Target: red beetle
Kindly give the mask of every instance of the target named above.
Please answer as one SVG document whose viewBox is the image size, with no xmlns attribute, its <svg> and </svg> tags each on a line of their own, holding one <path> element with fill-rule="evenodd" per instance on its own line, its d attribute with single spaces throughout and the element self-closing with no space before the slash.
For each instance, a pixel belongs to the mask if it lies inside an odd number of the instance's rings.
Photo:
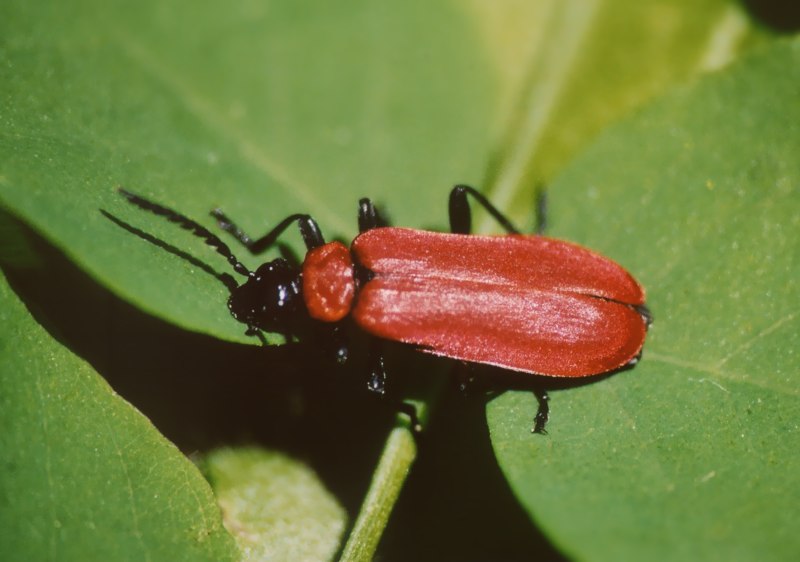
<svg viewBox="0 0 800 562">
<path fill-rule="evenodd" d="M 255 254 L 273 245 L 285 228 L 297 222 L 308 250 L 301 268 L 280 257 L 250 272 L 220 239 L 195 222 L 171 210 L 121 189 L 128 201 L 191 230 L 224 256 L 238 273 L 248 278 L 242 285 L 232 284 L 228 305 L 233 316 L 248 327 L 248 334 L 262 336 L 261 331 L 304 337 L 310 333 L 325 334 L 324 342 L 340 362 L 347 360 L 347 346 L 340 325 L 348 316 L 364 331 L 380 339 L 403 342 L 429 354 L 526 373 L 556 377 L 583 377 L 615 371 L 637 363 L 651 318 L 645 304 L 644 290 L 619 264 L 578 245 L 541 236 L 521 234 L 485 197 L 471 187 L 459 185 L 451 191 L 449 209 L 452 234 L 387 227 L 369 198 L 359 201 L 359 233 L 349 248 L 338 242 L 325 243 L 317 223 L 307 214 L 290 215 L 259 240 L 251 239 L 218 209 L 212 212 L 222 227 Z M 470 236 L 471 219 L 467 195 L 476 199 L 509 233 L 501 236 Z M 380 394 L 386 392 L 382 353 L 373 353 L 368 388 Z M 534 431 L 543 432 L 548 413 L 546 392 L 535 390 L 539 402 Z"/>
</svg>

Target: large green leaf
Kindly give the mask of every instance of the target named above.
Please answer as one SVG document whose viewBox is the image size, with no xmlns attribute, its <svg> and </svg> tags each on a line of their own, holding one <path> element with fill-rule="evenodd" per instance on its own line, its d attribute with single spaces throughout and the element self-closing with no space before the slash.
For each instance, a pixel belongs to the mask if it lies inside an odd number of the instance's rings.
<svg viewBox="0 0 800 562">
<path fill-rule="evenodd" d="M 3 85 L 0 143 L 0 192 L 3 201 L 103 283 L 153 313 L 196 330 L 243 341 L 242 330 L 224 309 L 225 288 L 213 277 L 123 229 L 100 213 L 101 208 L 123 221 L 199 257 L 222 272 L 229 269 L 224 260 L 171 225 L 127 205 L 113 190 L 121 183 L 212 225 L 208 210 L 219 205 L 256 235 L 291 212 L 309 212 L 319 220 L 324 233 L 346 237 L 354 235 L 357 197 L 371 194 L 390 206 L 392 217 L 418 225 L 443 220 L 446 189 L 456 181 L 478 182 L 486 164 L 490 115 L 475 109 L 492 105 L 490 75 L 466 18 L 451 6 L 417 1 L 391 7 L 362 1 L 345 11 L 327 2 L 255 4 L 244 2 L 202 8 L 188 2 L 155 3 L 146 10 L 141 4 L 103 2 L 34 4 L 21 2 L 6 6 L 2 24 L 5 47 L 0 79 Z M 261 260 L 243 257 L 252 266 Z"/>
<path fill-rule="evenodd" d="M 524 419 L 534 410 L 533 398 L 512 392 L 491 403 L 488 412 L 494 448 L 513 489 L 531 515 L 565 551 L 582 559 L 608 560 L 687 559 L 789 559 L 800 550 L 796 524 L 800 511 L 800 430 L 800 382 L 798 370 L 800 279 L 797 257 L 800 253 L 800 41 L 781 44 L 745 62 L 681 90 L 603 136 L 558 179 L 553 222 L 558 231 L 609 254 L 630 268 L 647 288 L 655 320 L 645 346 L 644 360 L 634 369 L 589 386 L 554 393 L 549 436 L 528 436 Z"/>
<path fill-rule="evenodd" d="M 587 12 L 580 2 L 536 2 L 522 8 L 515 3 L 447 5 L 417 1 L 386 8 L 362 0 L 342 9 L 323 2 L 254 4 L 244 2 L 203 8 L 184 2 L 133 5 L 111 2 L 7 4 L 4 16 L 0 150 L 0 198 L 116 293 L 153 313 L 194 330 L 244 342 L 240 329 L 220 305 L 227 291 L 213 277 L 130 234 L 99 213 L 99 208 L 225 271 L 228 264 L 162 221 L 127 208 L 112 190 L 119 184 L 144 193 L 208 223 L 207 210 L 220 204 L 251 233 L 260 233 L 290 212 L 312 212 L 326 233 L 347 238 L 354 233 L 355 199 L 369 194 L 386 204 L 395 222 L 417 226 L 444 223 L 445 191 L 455 181 L 481 183 L 492 153 L 497 158 L 487 183 L 503 205 L 526 200 L 536 178 L 545 178 L 604 124 L 679 78 L 731 58 L 751 29 L 734 3 L 712 0 L 700 11 L 665 2 L 596 1 Z M 529 205 L 520 205 L 514 214 L 527 214 Z M 531 164 L 541 169 L 534 178 L 528 171 Z"/>
<path fill-rule="evenodd" d="M 106 560 L 111 561 L 174 560 L 219 562 L 238 559 L 238 549 L 224 529 L 211 489 L 196 468 L 138 412 L 110 390 L 107 384 L 87 365 L 54 340 L 36 323 L 8 286 L 4 277 L 0 277 L 0 428 L 0 549 L 4 560 Z"/>
</svg>

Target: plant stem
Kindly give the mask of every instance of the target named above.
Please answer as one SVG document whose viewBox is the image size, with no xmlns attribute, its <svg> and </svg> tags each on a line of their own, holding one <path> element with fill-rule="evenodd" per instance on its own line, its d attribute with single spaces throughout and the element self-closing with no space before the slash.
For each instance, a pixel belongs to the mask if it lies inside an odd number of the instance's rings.
<svg viewBox="0 0 800 562">
<path fill-rule="evenodd" d="M 417 453 L 415 438 L 408 426 L 394 426 L 388 437 L 377 467 L 375 471 L 368 491 L 340 559 L 341 562 L 368 561 L 372 560 L 395 503 Z"/>
</svg>

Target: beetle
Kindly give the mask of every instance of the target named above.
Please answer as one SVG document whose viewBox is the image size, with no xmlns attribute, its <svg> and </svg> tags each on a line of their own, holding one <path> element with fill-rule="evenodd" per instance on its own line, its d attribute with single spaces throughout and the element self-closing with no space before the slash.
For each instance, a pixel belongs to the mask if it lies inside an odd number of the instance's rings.
<svg viewBox="0 0 800 562">
<path fill-rule="evenodd" d="M 349 248 L 340 242 L 326 242 L 316 221 L 307 214 L 291 214 L 260 238 L 252 239 L 218 208 L 211 213 L 222 228 L 255 255 L 274 245 L 282 233 L 294 223 L 298 227 L 308 252 L 299 267 L 280 256 L 251 271 L 243 265 L 220 238 L 185 216 L 119 187 L 119 191 L 129 202 L 190 230 L 225 257 L 235 272 L 247 278 L 242 284 L 232 283 L 228 307 L 234 318 L 247 326 L 247 334 L 259 336 L 265 342 L 262 332 L 277 332 L 302 338 L 314 333 L 340 364 L 349 356 L 341 324 L 349 317 L 362 330 L 375 337 L 367 388 L 376 393 L 385 394 L 386 374 L 379 342 L 387 340 L 408 344 L 423 352 L 472 364 L 489 365 L 530 375 L 571 378 L 604 374 L 630 367 L 638 362 L 652 317 L 645 304 L 645 291 L 632 275 L 615 262 L 577 244 L 542 236 L 543 212 L 535 235 L 522 234 L 489 200 L 472 187 L 457 184 L 449 195 L 450 234 L 389 226 L 369 198 L 359 200 L 358 233 Z M 472 235 L 469 196 L 479 203 L 506 231 L 505 235 L 485 236 Z M 532 431 L 543 434 L 549 411 L 547 392 L 534 385 L 539 405 Z M 414 410 L 401 405 L 417 427 Z"/>
</svg>

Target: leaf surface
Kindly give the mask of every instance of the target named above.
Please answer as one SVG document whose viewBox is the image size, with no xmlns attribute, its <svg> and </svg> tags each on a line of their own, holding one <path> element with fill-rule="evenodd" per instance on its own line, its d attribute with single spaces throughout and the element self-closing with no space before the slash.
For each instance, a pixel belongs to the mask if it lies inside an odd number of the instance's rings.
<svg viewBox="0 0 800 562">
<path fill-rule="evenodd" d="M 223 527 L 212 491 L 197 469 L 134 408 L 112 392 L 106 383 L 87 365 L 50 337 L 34 320 L 2 277 L 0 283 L 0 410 L 0 538 L 4 558 L 9 560 L 204 561 L 217 562 L 238 560 L 238 548 Z"/>
<path fill-rule="evenodd" d="M 444 222 L 447 189 L 458 181 L 479 183 L 488 155 L 489 114 L 474 109 L 493 105 L 491 77 L 465 16 L 451 6 L 417 1 L 389 7 L 363 1 L 346 11 L 325 2 L 255 4 L 244 2 L 203 8 L 184 2 L 143 6 L 112 2 L 87 2 L 82 5 L 10 3 L 3 24 L 5 66 L 0 67 L 3 89 L 0 142 L 0 199 L 116 294 L 178 325 L 232 340 L 249 341 L 224 307 L 228 290 L 208 271 L 229 272 L 226 261 L 170 223 L 128 205 L 114 191 L 119 184 L 176 209 L 219 232 L 207 212 L 219 206 L 255 237 L 291 213 L 313 214 L 328 238 L 354 236 L 358 197 L 374 196 L 396 222 L 418 226 Z M 146 234 L 171 247 L 172 253 L 145 241 Z M 290 229 L 285 240 L 299 250 L 299 236 Z M 266 259 L 241 255 L 251 269 Z M 176 257 L 178 251 L 194 257 L 200 264 Z"/>
<path fill-rule="evenodd" d="M 755 57 L 684 88 L 606 133 L 559 178 L 553 209 L 555 232 L 604 252 L 633 271 L 648 290 L 648 301 L 655 318 L 639 366 L 588 386 L 554 393 L 548 437 L 528 435 L 525 422 L 535 410 L 533 397 L 511 392 L 492 402 L 488 411 L 494 449 L 513 489 L 531 515 L 566 552 L 580 559 L 787 559 L 800 548 L 794 522 L 798 518 L 800 388 L 797 369 L 799 284 L 800 154 L 800 42 L 783 42 Z"/>
</svg>

